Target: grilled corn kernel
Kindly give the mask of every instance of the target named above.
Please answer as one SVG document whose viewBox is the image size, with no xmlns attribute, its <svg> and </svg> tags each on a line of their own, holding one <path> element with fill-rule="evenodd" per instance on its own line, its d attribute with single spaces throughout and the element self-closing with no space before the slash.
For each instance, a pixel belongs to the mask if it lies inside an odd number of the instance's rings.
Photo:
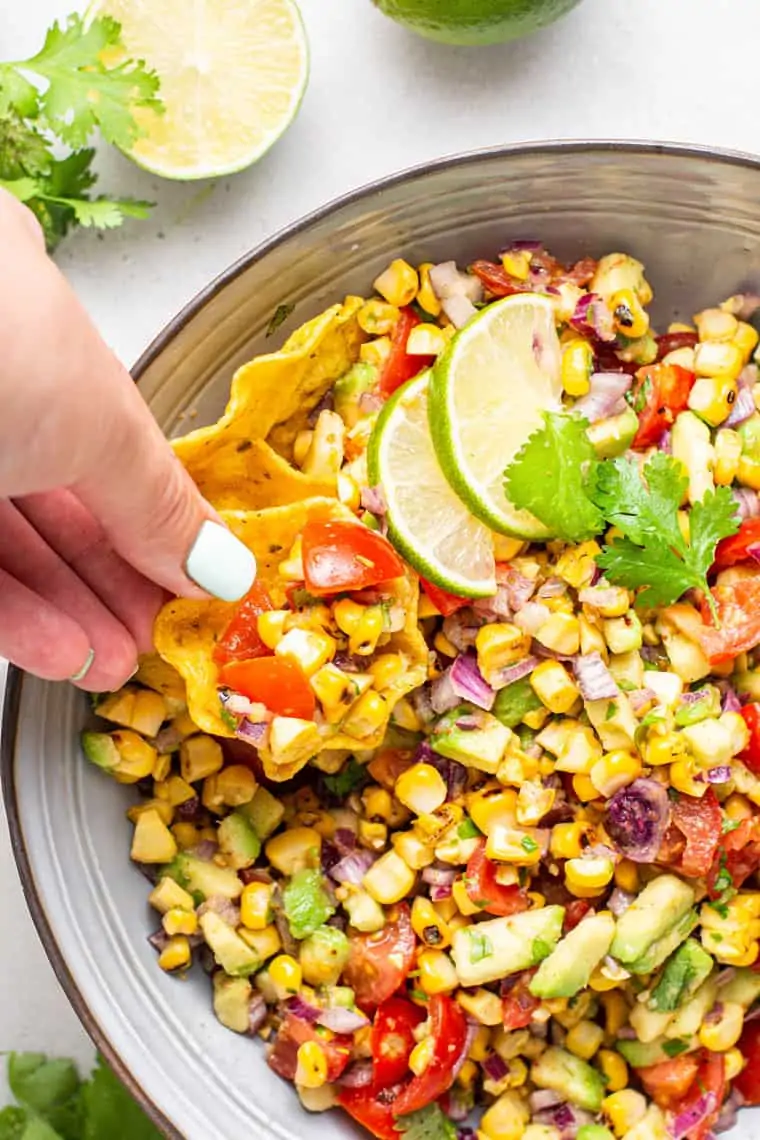
<svg viewBox="0 0 760 1140">
<path fill-rule="evenodd" d="M 365 815 L 369 819 L 378 819 L 388 823 L 392 816 L 392 797 L 388 790 L 377 785 L 372 785 L 364 789 L 361 797 Z"/>
<path fill-rule="evenodd" d="M 338 500 L 353 511 L 358 511 L 361 503 L 361 494 L 359 485 L 351 475 L 341 470 L 337 475 L 337 482 L 336 487 Z"/>
<path fill-rule="evenodd" d="M 194 904 L 193 897 L 173 880 L 164 875 L 159 881 L 148 897 L 148 903 L 162 915 L 173 909 L 181 909 L 193 912 Z"/>
<path fill-rule="evenodd" d="M 257 782 L 251 770 L 244 765 L 232 765 L 225 768 L 214 777 L 215 781 L 216 794 L 220 797 L 223 805 L 234 807 L 249 803 L 253 799 L 257 789 Z"/>
<path fill-rule="evenodd" d="M 408 1064 L 411 1071 L 417 1076 L 421 1076 L 429 1065 L 432 1059 L 434 1051 L 434 1039 L 428 1035 L 414 1047 L 410 1055 Z"/>
<path fill-rule="evenodd" d="M 522 659 L 528 653 L 530 646 L 530 636 L 511 623 L 492 623 L 481 627 L 476 634 L 476 648 L 479 668 L 485 677 Z"/>
<path fill-rule="evenodd" d="M 361 345 L 359 352 L 359 358 L 361 363 L 370 364 L 379 369 L 382 368 L 390 356 L 392 349 L 392 342 L 390 336 L 382 336 L 373 340 L 367 341 Z"/>
<path fill-rule="evenodd" d="M 654 767 L 670 764 L 683 759 L 686 754 L 686 741 L 678 732 L 667 732 L 662 735 L 651 735 L 644 746 L 644 758 L 647 765 Z"/>
<path fill-rule="evenodd" d="M 618 990 L 602 995 L 601 1000 L 605 1013 L 605 1031 L 610 1038 L 616 1038 L 623 1027 L 629 1020 L 629 1007 L 622 993 Z"/>
<path fill-rule="evenodd" d="M 616 330 L 628 339 L 637 339 L 644 336 L 649 330 L 649 317 L 642 305 L 636 293 L 631 289 L 623 289 L 613 294 L 608 303 L 613 313 Z"/>
<path fill-rule="evenodd" d="M 669 774 L 670 783 L 677 791 L 695 798 L 701 798 L 705 795 L 708 785 L 701 777 L 701 770 L 692 758 L 686 757 L 671 764 Z M 699 781 L 696 776 L 700 776 Z"/>
<path fill-rule="evenodd" d="M 708 341 L 699 343 L 695 349 L 695 370 L 698 377 L 726 377 L 736 380 L 744 365 L 744 359 L 741 351 L 735 344 Z"/>
<path fill-rule="evenodd" d="M 275 655 L 295 662 L 308 678 L 315 673 L 333 657 L 337 648 L 335 639 L 324 633 L 293 628 L 283 635 L 275 648 Z"/>
<path fill-rule="evenodd" d="M 406 665 L 400 654 L 390 653 L 380 655 L 368 666 L 368 672 L 373 678 L 375 688 L 381 691 L 393 685 L 406 672 Z"/>
<path fill-rule="evenodd" d="M 195 912 L 179 908 L 172 908 L 163 916 L 162 923 L 165 932 L 171 937 L 178 935 L 190 936 L 196 934 L 198 927 L 198 920 Z"/>
<path fill-rule="evenodd" d="M 614 875 L 615 884 L 622 890 L 634 894 L 638 893 L 640 886 L 640 878 L 637 865 L 629 859 L 624 859 L 616 865 Z"/>
<path fill-rule="evenodd" d="M 519 555 L 525 545 L 524 540 L 493 532 L 494 556 L 497 562 L 508 562 Z"/>
<path fill-rule="evenodd" d="M 452 896 L 462 916 L 469 916 L 482 913 L 483 908 L 471 900 L 467 891 L 465 882 L 462 878 L 455 880 L 452 886 Z"/>
<path fill-rule="evenodd" d="M 467 809 L 473 822 L 483 833 L 487 834 L 495 823 L 514 824 L 517 801 L 517 794 L 512 788 L 504 788 L 495 783 L 488 785 L 476 792 L 470 793 L 467 798 Z"/>
<path fill-rule="evenodd" d="M 610 1094 L 618 1092 L 627 1087 L 629 1080 L 629 1072 L 627 1064 L 620 1054 L 610 1049 L 600 1049 L 596 1059 L 599 1067 L 607 1081 L 607 1089 Z"/>
<path fill-rule="evenodd" d="M 722 805 L 726 814 L 730 820 L 739 821 L 752 818 L 755 813 L 751 804 L 745 796 L 734 792 Z"/>
<path fill-rule="evenodd" d="M 691 372 L 694 372 L 694 348 L 685 346 L 666 354 L 663 358 L 662 362 L 666 364 L 675 364 Z"/>
<path fill-rule="evenodd" d="M 565 1042 L 565 1046 L 570 1052 L 584 1060 L 589 1061 L 597 1052 L 603 1042 L 604 1034 L 603 1028 L 591 1020 L 582 1020 L 569 1030 Z"/>
<path fill-rule="evenodd" d="M 277 989 L 280 1000 L 284 1000 L 287 996 L 298 992 L 302 983 L 302 969 L 300 963 L 290 955 L 282 954 L 275 957 L 268 967 L 269 976 L 273 985 Z"/>
<path fill-rule="evenodd" d="M 742 440 L 738 433 L 732 429 L 724 428 L 718 431 L 714 442 L 715 456 L 713 472 L 714 480 L 717 485 L 730 486 L 736 477 L 741 456 L 742 448 Z"/>
<path fill-rule="evenodd" d="M 701 341 L 709 341 L 720 342 L 733 340 L 738 330 L 738 320 L 733 314 L 719 308 L 709 308 L 695 315 L 694 321 Z"/>
<path fill-rule="evenodd" d="M 586 395 L 590 388 L 590 380 L 594 366 L 594 355 L 593 350 L 589 342 L 581 338 L 573 338 L 564 345 L 562 353 L 561 372 L 562 385 L 568 396 L 579 397 Z"/>
<path fill-rule="evenodd" d="M 244 926 L 252 930 L 263 930 L 269 925 L 271 909 L 272 889 L 271 885 L 263 882 L 253 882 L 246 885 L 243 890 L 240 901 L 241 921 Z"/>
<path fill-rule="evenodd" d="M 174 837 L 155 808 L 142 812 L 136 822 L 132 841 L 130 857 L 133 861 L 142 863 L 159 864 L 171 862 L 177 853 L 177 845 Z"/>
<path fill-rule="evenodd" d="M 436 768 L 427 763 L 417 763 L 402 773 L 395 785 L 395 794 L 398 800 L 418 815 L 432 813 L 446 801 L 447 793 L 447 784 Z"/>
<path fill-rule="evenodd" d="M 486 853 L 488 858 L 509 863 L 518 866 L 533 866 L 540 862 L 542 855 L 541 845 L 526 831 L 504 825 L 500 823 L 494 823 L 489 831 L 486 843 Z"/>
<path fill-rule="evenodd" d="M 614 1132 L 617 1137 L 622 1137 L 644 1118 L 647 1111 L 647 1100 L 641 1093 L 632 1089 L 623 1089 L 606 1097 L 602 1104 L 603 1113 L 609 1121 Z"/>
<path fill-rule="evenodd" d="M 528 279 L 532 255 L 529 250 L 517 249 L 513 249 L 505 252 L 501 255 L 501 262 L 506 273 L 518 280 L 524 281 Z"/>
<path fill-rule="evenodd" d="M 155 798 L 140 802 L 130 807 L 125 814 L 132 823 L 136 823 L 139 816 L 147 811 L 155 811 L 167 827 L 170 827 L 174 818 L 174 808 L 167 800 L 159 798 Z"/>
<path fill-rule="evenodd" d="M 276 926 L 272 924 L 261 931 L 254 931 L 242 926 L 238 928 L 237 934 L 250 948 L 254 950 L 262 962 L 266 961 L 279 953 L 282 948 L 282 942 Z"/>
<path fill-rule="evenodd" d="M 486 1112 L 481 1119 L 479 1131 L 484 1134 L 487 1140 L 521 1140 L 530 1117 L 530 1111 L 526 1102 L 518 1092 L 511 1090 L 502 1094 Z"/>
<path fill-rule="evenodd" d="M 451 942 L 450 929 L 435 909 L 430 901 L 422 896 L 418 896 L 413 903 L 411 913 L 412 926 L 419 939 L 428 947 L 442 950 L 449 946 Z"/>
<path fill-rule="evenodd" d="M 448 339 L 443 329 L 438 325 L 427 323 L 420 323 L 410 331 L 406 347 L 407 354 L 414 356 L 426 355 L 437 356 L 447 347 Z"/>
<path fill-rule="evenodd" d="M 582 840 L 588 831 L 588 825 L 578 821 L 570 823 L 562 823 L 555 825 L 552 829 L 550 841 L 550 850 L 552 857 L 560 859 L 579 859 L 582 853 Z"/>
<path fill-rule="evenodd" d="M 171 938 L 159 955 L 158 961 L 159 967 L 168 973 L 188 966 L 191 961 L 191 948 L 187 937 L 180 935 Z"/>
<path fill-rule="evenodd" d="M 324 1049 L 316 1041 L 309 1041 L 300 1045 L 297 1052 L 297 1066 L 294 1080 L 296 1085 L 309 1089 L 319 1089 L 327 1082 L 327 1059 Z"/>
<path fill-rule="evenodd" d="M 606 798 L 612 797 L 615 793 L 641 776 L 642 772 L 642 765 L 639 759 L 631 753 L 622 750 L 618 750 L 606 754 L 591 768 L 590 779 L 597 792 Z"/>
<path fill-rule="evenodd" d="M 605 974 L 599 965 L 592 973 L 589 980 L 589 987 L 594 991 L 601 994 L 618 988 L 620 984 L 620 980 L 616 978 L 610 978 Z"/>
<path fill-rule="evenodd" d="M 568 712 L 580 695 L 580 691 L 560 661 L 548 660 L 541 663 L 535 668 L 530 676 L 530 684 L 536 694 L 545 706 L 553 713 L 560 714 Z"/>
<path fill-rule="evenodd" d="M 734 1002 L 721 1003 L 714 1019 L 703 1021 L 699 1031 L 699 1040 L 704 1047 L 714 1052 L 725 1053 L 736 1045 L 743 1031 L 744 1011 L 742 1006 Z"/>
<path fill-rule="evenodd" d="M 556 789 L 548 788 L 539 783 L 528 780 L 521 784 L 516 806 L 516 821 L 522 826 L 536 826 L 540 821 L 553 807 L 556 797 Z"/>
<path fill-rule="evenodd" d="M 487 1026 L 501 1026 L 503 1017 L 502 1002 L 499 996 L 483 988 L 479 988 L 475 990 L 467 990 L 463 989 L 458 992 L 456 1000 L 463 1010 L 480 1024 Z"/>
<path fill-rule="evenodd" d="M 388 836 L 388 828 L 386 824 L 378 821 L 359 820 L 358 836 L 360 845 L 368 850 L 377 851 L 382 851 L 387 844 Z"/>
<path fill-rule="evenodd" d="M 455 658 L 459 652 L 453 644 L 442 631 L 439 631 L 434 638 L 434 648 L 441 654 L 451 658 Z"/>
<path fill-rule="evenodd" d="M 383 613 L 381 606 L 364 606 L 347 599 L 343 599 L 336 603 L 333 612 L 337 625 L 349 638 L 349 649 L 351 653 L 368 656 L 372 654 L 384 629 Z"/>
<path fill-rule="evenodd" d="M 719 375 L 710 377 L 701 377 L 696 380 L 689 394 L 688 407 L 695 412 L 712 427 L 716 427 L 727 418 L 737 397 L 737 384 L 734 376 Z"/>
<path fill-rule="evenodd" d="M 419 287 L 417 295 L 417 300 L 422 309 L 426 312 L 435 317 L 439 316 L 441 312 L 441 303 L 430 282 L 430 271 L 433 267 L 433 263 L 423 263 L 418 267 L 419 281 Z"/>
<path fill-rule="evenodd" d="M 414 870 L 420 870 L 432 864 L 435 860 L 433 844 L 424 842 L 413 830 L 406 832 L 395 832 L 391 838 L 392 845 L 399 855 L 407 865 Z"/>
<path fill-rule="evenodd" d="M 370 299 L 360 308 L 357 314 L 357 321 L 361 329 L 370 336 L 381 336 L 391 333 L 400 316 L 399 307 L 377 299 Z"/>
<path fill-rule="evenodd" d="M 572 778 L 573 789 L 576 796 L 582 803 L 588 803 L 599 798 L 600 794 L 589 776 L 583 773 L 575 773 Z"/>
<path fill-rule="evenodd" d="M 490 1052 L 491 1044 L 491 1032 L 488 1027 L 481 1025 L 474 1034 L 468 1054 L 469 1058 L 478 1063 L 484 1061 Z"/>
<path fill-rule="evenodd" d="M 736 478 L 739 483 L 754 490 L 760 491 L 760 462 L 749 458 L 743 455 L 739 461 Z"/>
<path fill-rule="evenodd" d="M 552 614 L 538 630 L 535 636 L 540 643 L 555 652 L 570 656 L 577 654 L 580 648 L 580 627 L 578 617 L 560 612 Z"/>
<path fill-rule="evenodd" d="M 370 690 L 357 700 L 343 722 L 343 731 L 348 735 L 360 740 L 371 737 L 379 730 L 386 726 L 388 717 L 388 709 L 386 701 L 380 694 Z"/>
<path fill-rule="evenodd" d="M 595 541 L 589 541 L 566 549 L 557 562 L 555 569 L 557 575 L 575 589 L 581 589 L 592 581 L 597 569 L 595 559 L 601 553 L 601 549 Z"/>
<path fill-rule="evenodd" d="M 365 875 L 362 884 L 367 893 L 377 902 L 383 905 L 389 905 L 399 902 L 409 894 L 415 884 L 416 874 L 404 861 L 394 849 L 387 852 L 378 859 Z"/>
<path fill-rule="evenodd" d="M 297 870 L 318 865 L 322 842 L 322 838 L 316 830 L 306 827 L 295 827 L 283 832 L 275 836 L 268 841 L 265 848 L 266 857 L 275 869 L 285 875 L 293 875 Z"/>
<path fill-rule="evenodd" d="M 708 904 L 702 906 L 700 913 L 702 944 L 718 961 L 730 966 L 743 967 L 753 965 L 758 956 L 760 933 L 760 892 L 741 892 L 723 904 L 719 912 Z"/>
<path fill-rule="evenodd" d="M 297 467 L 302 467 L 310 450 L 314 434 L 313 430 L 302 430 L 297 433 L 293 445 L 293 461 Z"/>
<path fill-rule="evenodd" d="M 420 988 L 428 995 L 453 992 L 459 984 L 457 972 L 450 958 L 442 949 L 429 949 L 419 954 L 417 961 Z"/>
<path fill-rule="evenodd" d="M 472 1089 L 479 1075 L 479 1068 L 472 1060 L 468 1058 L 461 1067 L 457 1079 L 457 1084 L 466 1090 Z"/>
<path fill-rule="evenodd" d="M 572 727 L 558 726 L 557 739 L 558 747 L 556 763 L 557 771 L 588 774 L 602 755 L 602 746 L 591 728 L 577 724 Z M 545 735 L 543 732 L 538 739 L 542 741 Z M 550 750 L 549 745 L 545 746 Z"/>
<path fill-rule="evenodd" d="M 577 893 L 578 889 L 585 890 L 595 890 L 602 889 L 610 883 L 614 874 L 614 864 L 612 860 L 603 856 L 595 856 L 590 858 L 577 858 L 569 860 L 565 866 L 565 873 L 567 885 L 572 893 Z"/>
<path fill-rule="evenodd" d="M 757 347 L 760 339 L 760 335 L 754 327 L 746 322 L 740 321 L 738 323 L 736 332 L 732 339 L 733 343 L 741 351 L 744 362 L 748 361 Z"/>
<path fill-rule="evenodd" d="M 725 1070 L 725 1077 L 727 1082 L 733 1081 L 743 1070 L 746 1063 L 745 1059 L 740 1050 L 736 1048 L 732 1048 L 726 1052 L 724 1056 Z"/>
<path fill-rule="evenodd" d="M 409 305 L 415 299 L 419 286 L 419 277 L 417 271 L 403 259 L 395 259 L 382 274 L 377 277 L 373 283 L 374 289 L 390 304 L 399 308 Z"/>
</svg>

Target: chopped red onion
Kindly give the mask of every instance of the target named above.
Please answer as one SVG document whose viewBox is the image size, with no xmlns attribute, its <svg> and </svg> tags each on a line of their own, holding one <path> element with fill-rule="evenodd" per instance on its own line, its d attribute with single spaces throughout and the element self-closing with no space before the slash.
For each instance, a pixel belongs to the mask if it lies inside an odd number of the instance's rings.
<svg viewBox="0 0 760 1140">
<path fill-rule="evenodd" d="M 529 1095 L 528 1101 L 531 1112 L 536 1112 L 548 1109 L 554 1107 L 562 1102 L 561 1096 L 552 1090 L 539 1089 L 533 1092 Z"/>
<path fill-rule="evenodd" d="M 617 414 L 626 409 L 624 404 L 620 407 L 620 402 L 625 393 L 630 389 L 633 380 L 628 374 L 617 372 L 598 372 L 591 375 L 589 392 L 575 402 L 572 408 L 572 412 L 582 417 L 592 424 Z"/>
<path fill-rule="evenodd" d="M 203 902 L 198 908 L 197 913 L 199 918 L 206 913 L 211 912 L 219 916 L 228 925 L 236 929 L 240 924 L 240 909 L 228 897 L 217 895 L 212 895 Z"/>
<path fill-rule="evenodd" d="M 736 1126 L 738 1119 L 738 1111 L 743 1105 L 744 1099 L 738 1090 L 733 1090 L 724 1104 L 716 1122 L 713 1127 L 713 1131 L 718 1134 L 732 1130 Z"/>
<path fill-rule="evenodd" d="M 379 517 L 384 516 L 387 512 L 387 504 L 384 492 L 381 485 L 377 485 L 373 487 L 362 488 L 360 499 L 362 508 Z"/>
<path fill-rule="evenodd" d="M 471 1048 L 480 1028 L 480 1024 L 468 1017 L 465 1039 L 460 1055 L 454 1062 L 452 1069 L 452 1083 L 455 1081 L 468 1057 Z"/>
<path fill-rule="evenodd" d="M 483 677 L 478 666 L 476 655 L 467 653 L 459 656 L 454 662 L 450 670 L 450 680 L 455 693 L 461 698 L 470 702 L 483 710 L 488 711 L 492 708 L 495 700 L 495 692 Z"/>
<path fill-rule="evenodd" d="M 578 300 L 570 323 L 581 334 L 612 344 L 616 341 L 616 335 L 613 314 L 602 297 L 594 293 L 586 293 Z"/>
<path fill-rule="evenodd" d="M 451 884 L 431 886 L 429 892 L 429 896 L 432 902 L 439 902 L 452 897 L 453 892 Z"/>
<path fill-rule="evenodd" d="M 443 626 L 443 632 L 446 637 L 459 652 L 464 652 L 475 645 L 478 630 L 484 622 L 476 616 L 471 608 L 467 608 L 458 611 L 444 619 Z"/>
<path fill-rule="evenodd" d="M 519 611 L 532 597 L 536 589 L 536 582 L 512 567 L 509 567 L 506 571 L 500 570 L 500 586 L 503 586 L 507 593 L 508 604 L 513 611 Z"/>
<path fill-rule="evenodd" d="M 512 614 L 512 608 L 510 604 L 508 591 L 505 585 L 499 585 L 496 592 L 493 596 L 475 600 L 472 604 L 472 610 L 487 623 L 508 620 Z"/>
<path fill-rule="evenodd" d="M 168 944 L 169 940 L 169 935 L 161 928 L 160 928 L 148 937 L 148 942 L 157 952 L 162 953 Z"/>
<path fill-rule="evenodd" d="M 535 595 L 539 599 L 554 598 L 563 595 L 567 589 L 567 585 L 561 578 L 555 577 L 549 577 L 545 582 L 540 585 Z"/>
<path fill-rule="evenodd" d="M 581 603 L 590 605 L 596 607 L 602 607 L 613 604 L 617 600 L 618 592 L 616 588 L 607 586 L 595 586 L 587 587 L 579 591 L 578 598 Z"/>
<path fill-rule="evenodd" d="M 461 1123 L 467 1120 L 473 1108 L 474 1098 L 472 1093 L 455 1086 L 449 1090 L 447 1097 L 447 1116 L 456 1123 Z M 459 1132 L 472 1131 L 468 1129 L 459 1129 L 457 1140 L 461 1140 Z M 474 1132 L 471 1140 L 475 1140 Z"/>
<path fill-rule="evenodd" d="M 488 1078 L 495 1082 L 501 1081 L 507 1074 L 509 1070 L 506 1064 L 499 1054 L 495 1053 L 490 1053 L 482 1063 L 483 1070 Z"/>
<path fill-rule="evenodd" d="M 620 690 L 611 673 L 597 651 L 584 655 L 579 655 L 573 659 L 573 668 L 578 685 L 585 700 L 613 699 L 619 696 Z"/>
<path fill-rule="evenodd" d="M 566 1103 L 562 1103 L 554 1107 L 543 1110 L 535 1114 L 533 1118 L 534 1122 L 555 1127 L 560 1132 L 561 1140 L 571 1140 L 577 1135 L 577 1131 L 585 1124 L 593 1123 L 594 1118 L 591 1114 Z"/>
<path fill-rule="evenodd" d="M 336 1007 L 320 1010 L 316 1022 L 335 1033 L 344 1034 L 350 1034 L 367 1026 L 369 1022 L 367 1017 L 355 1010 L 351 1010 L 343 1007 Z"/>
<path fill-rule="evenodd" d="M 454 708 L 462 702 L 451 678 L 452 669 L 450 665 L 432 684 L 430 694 L 431 705 L 435 714 L 443 714 Z"/>
<path fill-rule="evenodd" d="M 269 723 L 259 722 L 252 722 L 246 716 L 238 722 L 235 734 L 237 738 L 243 740 L 257 748 L 265 747 L 269 730 Z"/>
<path fill-rule="evenodd" d="M 738 487 L 731 488 L 732 494 L 736 501 L 738 506 L 738 513 L 741 521 L 760 516 L 760 498 L 757 492 L 749 488 Z"/>
<path fill-rule="evenodd" d="M 716 984 L 719 990 L 736 976 L 736 967 L 726 967 L 720 971 L 716 979 Z"/>
<path fill-rule="evenodd" d="M 366 659 L 349 653 L 348 652 L 339 650 L 335 655 L 333 659 L 333 664 L 344 672 L 355 673 L 362 672 L 366 664 Z"/>
<path fill-rule="evenodd" d="M 742 370 L 738 378 L 737 383 L 739 388 L 752 389 L 760 377 L 760 370 L 756 363 L 748 363 Z"/>
<path fill-rule="evenodd" d="M 717 1110 L 716 1095 L 712 1092 L 707 1092 L 692 1106 L 675 1116 L 670 1126 L 670 1132 L 673 1140 L 685 1140 L 704 1122 Z"/>
<path fill-rule="evenodd" d="M 760 562 L 760 543 L 751 543 L 746 548 L 746 552 L 755 562 Z"/>
<path fill-rule="evenodd" d="M 337 1079 L 336 1082 L 339 1086 L 346 1088 L 360 1088 L 370 1086 L 373 1082 L 373 1068 L 371 1060 L 361 1060 L 353 1062 Z"/>
<path fill-rule="evenodd" d="M 530 674 L 539 663 L 538 658 L 534 655 L 530 655 L 514 665 L 506 667 L 498 671 L 492 680 L 492 687 L 497 690 L 501 689 L 521 679 Z"/>
<path fill-rule="evenodd" d="M 374 854 L 362 849 L 354 851 L 347 855 L 329 871 L 329 876 L 339 883 L 349 883 L 358 886 L 375 860 Z"/>
<path fill-rule="evenodd" d="M 438 886 L 443 885 L 451 885 L 456 879 L 459 873 L 457 869 L 447 866 L 431 865 L 423 869 L 421 876 L 422 880 L 429 884 Z"/>
<path fill-rule="evenodd" d="M 178 805 L 175 809 L 177 820 L 184 822 L 196 822 L 199 818 L 201 814 L 201 802 L 199 796 L 194 796 Z"/>
<path fill-rule="evenodd" d="M 299 995 L 295 995 L 289 998 L 285 1004 L 288 1012 L 299 1019 L 307 1022 L 310 1024 L 316 1024 L 320 1016 L 321 1010 L 317 1007 L 307 1002 Z"/>
<path fill-rule="evenodd" d="M 618 1038 L 624 1040 L 637 1040 L 638 1038 L 636 1032 L 631 1025 L 625 1026 L 620 1029 L 617 1034 Z"/>
<path fill-rule="evenodd" d="M 750 293 L 741 293 L 733 296 L 729 300 L 723 307 L 725 308 L 740 320 L 748 322 L 760 306 L 760 296 Z"/>
<path fill-rule="evenodd" d="M 247 868 L 239 871 L 238 876 L 245 885 L 254 882 L 265 883 L 270 885 L 274 882 L 270 873 L 264 869 L 252 868 Z"/>
<path fill-rule="evenodd" d="M 627 695 L 632 708 L 635 713 L 639 712 L 643 708 L 652 701 L 656 699 L 656 695 L 650 688 L 642 688 L 629 691 Z"/>
<path fill-rule="evenodd" d="M 607 832 L 620 853 L 637 863 L 649 863 L 655 861 L 670 820 L 670 804 L 667 792 L 664 786 L 651 779 L 639 778 L 618 793 L 608 802 L 605 821 Z"/>
<path fill-rule="evenodd" d="M 706 777 L 709 784 L 723 784 L 728 782 L 732 777 L 731 768 L 727 765 L 721 765 L 707 770 Z"/>
<path fill-rule="evenodd" d="M 445 781 L 447 788 L 447 802 L 451 802 L 457 799 L 464 793 L 467 782 L 467 768 L 459 762 L 440 755 L 427 745 L 420 745 L 415 755 L 416 761 L 429 763 L 436 768 Z M 425 747 L 424 757 L 421 751 Z"/>
<path fill-rule="evenodd" d="M 333 838 L 334 843 L 338 851 L 342 857 L 347 855 L 356 848 L 357 840 L 356 833 L 349 828 L 342 827 L 336 829 Z"/>
<path fill-rule="evenodd" d="M 524 632 L 534 636 L 551 615 L 549 609 L 540 603 L 530 601 L 523 605 L 515 614 L 514 623 Z"/>
<path fill-rule="evenodd" d="M 619 918 L 632 904 L 636 896 L 619 888 L 616 887 L 610 896 L 608 902 L 608 908 L 612 913 L 615 918 Z"/>
<path fill-rule="evenodd" d="M 442 310 L 455 328 L 462 329 L 479 311 L 467 296 L 455 295 L 441 301 Z"/>
<path fill-rule="evenodd" d="M 380 411 L 383 406 L 384 402 L 383 398 L 374 392 L 365 392 L 359 397 L 358 406 L 358 410 L 363 414 L 370 415 Z"/>
<path fill-rule="evenodd" d="M 204 862 L 210 862 L 216 854 L 218 850 L 218 844 L 211 840 L 206 839 L 202 840 L 192 848 L 192 853 L 195 857 Z"/>
<path fill-rule="evenodd" d="M 755 413 L 755 405 L 752 392 L 749 388 L 740 387 L 738 391 L 730 413 L 721 426 L 732 428 L 743 423 Z"/>
<path fill-rule="evenodd" d="M 430 269 L 429 276 L 430 283 L 436 295 L 442 302 L 456 296 L 466 297 L 473 304 L 479 303 L 483 298 L 483 285 L 478 277 L 460 271 L 455 261 L 449 261 L 435 265 Z"/>
<path fill-rule="evenodd" d="M 429 725 L 435 718 L 435 711 L 432 706 L 432 702 L 431 693 L 432 685 L 428 683 L 413 691 L 410 695 L 409 699 L 413 707 L 415 712 L 423 725 Z"/>
<path fill-rule="evenodd" d="M 261 1028 L 265 1021 L 267 1016 L 267 1007 L 265 999 L 261 993 L 254 992 L 249 1005 L 248 1026 L 248 1034 L 252 1036 L 256 1035 Z"/>
<path fill-rule="evenodd" d="M 220 699 L 226 710 L 234 715 L 241 716 L 248 716 L 254 713 L 254 709 L 263 708 L 265 706 L 256 705 L 246 697 L 238 693 L 229 691 L 220 693 Z"/>
</svg>

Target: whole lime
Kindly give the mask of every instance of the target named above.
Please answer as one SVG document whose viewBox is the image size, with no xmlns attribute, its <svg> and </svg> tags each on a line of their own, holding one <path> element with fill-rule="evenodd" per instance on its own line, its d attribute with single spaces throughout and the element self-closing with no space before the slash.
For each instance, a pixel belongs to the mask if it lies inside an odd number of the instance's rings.
<svg viewBox="0 0 760 1140">
<path fill-rule="evenodd" d="M 448 44 L 477 45 L 498 43 L 524 36 L 550 24 L 573 8 L 580 0 L 373 0 L 377 7 L 387 15 L 419 34 Z"/>
</svg>

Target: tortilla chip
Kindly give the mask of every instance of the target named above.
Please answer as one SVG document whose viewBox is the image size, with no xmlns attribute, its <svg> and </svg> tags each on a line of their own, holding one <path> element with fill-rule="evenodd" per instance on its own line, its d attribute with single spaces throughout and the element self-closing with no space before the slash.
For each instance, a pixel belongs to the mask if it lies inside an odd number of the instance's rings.
<svg viewBox="0 0 760 1140">
<path fill-rule="evenodd" d="M 336 305 L 294 332 L 279 352 L 261 356 L 238 369 L 232 381 L 231 392 L 225 413 L 216 424 L 200 428 L 173 442 L 174 450 L 208 501 L 219 510 L 257 510 L 301 501 L 309 497 L 335 494 L 335 484 L 309 476 L 291 466 L 293 442 L 299 431 L 307 427 L 309 414 L 335 382 L 357 360 L 363 336 L 355 316 L 363 301 L 359 298 L 348 298 L 344 305 Z"/>
</svg>

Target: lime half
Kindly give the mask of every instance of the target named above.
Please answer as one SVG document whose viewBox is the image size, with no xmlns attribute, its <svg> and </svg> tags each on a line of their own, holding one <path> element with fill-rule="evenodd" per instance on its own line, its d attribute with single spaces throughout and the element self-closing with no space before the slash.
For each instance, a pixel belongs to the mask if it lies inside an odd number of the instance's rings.
<svg viewBox="0 0 760 1140">
<path fill-rule="evenodd" d="M 472 514 L 451 488 L 439 466 L 431 440 L 428 418 L 428 386 L 430 374 L 426 372 L 402 386 L 385 405 L 374 428 L 368 451 L 368 470 L 371 483 L 382 487 L 388 507 L 389 537 L 408 563 L 427 579 L 449 592 L 462 596 L 477 597 L 493 595 L 496 589 L 492 534 Z"/>
<path fill-rule="evenodd" d="M 460 331 L 434 367 L 430 384 L 430 424 L 435 451 L 447 480 L 473 513 L 493 530 L 530 539 L 548 538 L 548 531 L 531 513 L 516 509 L 507 499 L 503 488 L 505 469 L 531 433 L 543 424 L 543 412 L 561 408 L 561 353 L 552 303 L 547 297 L 521 293 L 490 305 Z"/>
<path fill-rule="evenodd" d="M 183 180 L 220 176 L 238 171 L 257 161 L 287 129 L 298 111 L 308 80 L 308 45 L 300 14 L 294 0 L 94 0 L 87 18 L 108 14 L 121 23 L 123 40 L 130 57 L 143 60 L 158 73 L 161 82 L 160 95 L 166 109 L 163 115 L 139 107 L 134 114 L 145 133 L 127 153 L 141 166 L 163 177 Z"/>
<path fill-rule="evenodd" d="M 450 44 L 468 45 L 489 44 L 511 40 L 534 32 L 548 25 L 572 9 L 580 0 L 373 0 L 377 7 L 387 15 L 419 34 Z"/>
</svg>

